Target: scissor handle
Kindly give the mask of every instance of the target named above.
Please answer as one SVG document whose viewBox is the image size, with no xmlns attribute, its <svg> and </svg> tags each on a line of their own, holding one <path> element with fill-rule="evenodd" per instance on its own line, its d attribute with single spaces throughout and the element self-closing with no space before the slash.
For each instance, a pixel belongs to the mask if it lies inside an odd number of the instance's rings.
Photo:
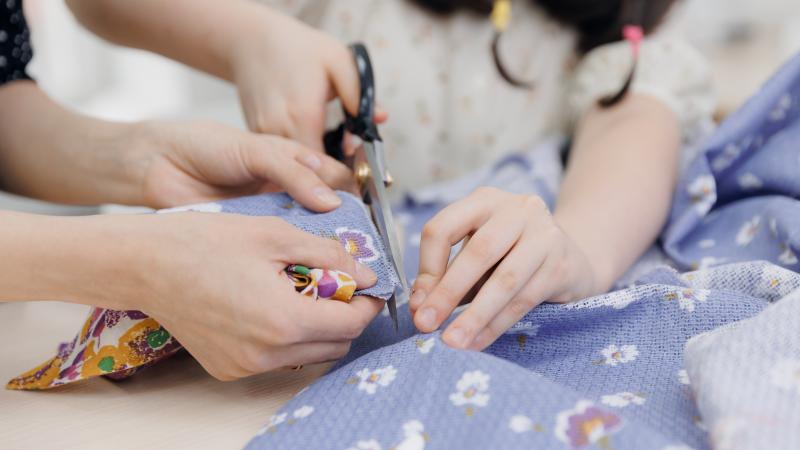
<svg viewBox="0 0 800 450">
<path fill-rule="evenodd" d="M 375 100 L 374 74 L 369 54 L 365 45 L 361 43 L 354 43 L 349 46 L 354 58 L 359 78 L 359 98 L 357 116 L 352 116 L 344 109 L 345 119 L 345 127 L 348 132 L 358 136 L 366 141 L 372 141 L 380 138 L 377 128 L 374 122 Z"/>
<path fill-rule="evenodd" d="M 360 43 L 354 43 L 349 46 L 356 66 L 359 80 L 359 97 L 357 114 L 353 117 L 343 106 L 344 118 L 343 124 L 336 129 L 326 132 L 324 139 L 326 151 L 329 155 L 338 160 L 343 161 L 344 157 L 342 146 L 342 141 L 345 131 L 357 136 L 363 140 L 369 142 L 381 139 L 374 121 L 375 99 L 374 75 L 369 54 L 364 44 Z"/>
</svg>

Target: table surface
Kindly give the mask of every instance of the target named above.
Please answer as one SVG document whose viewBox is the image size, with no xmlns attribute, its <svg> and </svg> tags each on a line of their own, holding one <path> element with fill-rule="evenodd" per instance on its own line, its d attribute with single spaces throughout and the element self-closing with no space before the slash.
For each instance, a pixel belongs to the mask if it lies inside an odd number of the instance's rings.
<svg viewBox="0 0 800 450">
<path fill-rule="evenodd" d="M 232 382 L 221 382 L 211 377 L 189 356 L 182 352 L 120 383 L 98 378 L 42 392 L 11 391 L 0 388 L 0 449 L 136 449 L 149 448 L 238 449 L 244 446 L 273 413 L 296 393 L 326 371 L 327 365 L 310 366 L 300 371 L 279 371 Z M 52 357 L 59 342 L 73 339 L 88 314 L 87 307 L 56 302 L 0 303 L 0 379 L 2 383 Z"/>
</svg>

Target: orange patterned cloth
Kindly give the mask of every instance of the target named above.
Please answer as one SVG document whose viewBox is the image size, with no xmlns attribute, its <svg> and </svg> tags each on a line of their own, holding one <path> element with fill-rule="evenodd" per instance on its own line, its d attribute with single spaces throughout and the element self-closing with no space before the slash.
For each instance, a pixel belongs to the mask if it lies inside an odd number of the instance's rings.
<svg viewBox="0 0 800 450">
<path fill-rule="evenodd" d="M 138 311 L 119 311 L 94 307 L 75 340 L 60 344 L 57 355 L 36 367 L 9 381 L 5 387 L 15 390 L 43 390 L 93 377 L 104 376 L 114 379 L 125 379 L 139 370 L 181 350 L 182 346 L 170 333 L 155 320 Z M 303 266 L 292 265 L 287 268 L 287 274 L 298 292 L 314 299 L 323 298 L 349 302 L 356 289 L 356 283 L 348 273 L 323 269 L 310 269 Z"/>
</svg>

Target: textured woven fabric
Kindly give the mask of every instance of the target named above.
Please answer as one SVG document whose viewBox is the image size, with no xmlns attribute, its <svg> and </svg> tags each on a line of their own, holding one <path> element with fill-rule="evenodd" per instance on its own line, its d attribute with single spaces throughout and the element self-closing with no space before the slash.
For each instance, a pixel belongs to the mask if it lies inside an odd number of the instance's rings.
<svg viewBox="0 0 800 450">
<path fill-rule="evenodd" d="M 756 317 L 694 337 L 688 343 L 686 349 L 686 364 L 698 405 L 708 429 L 710 441 L 713 447 L 720 450 L 735 449 L 800 449 L 800 338 L 800 285 L 795 277 L 792 283 L 786 282 L 790 275 L 773 267 L 766 278 L 770 285 L 777 283 L 797 287 L 794 292 L 780 299 Z"/>
<path fill-rule="evenodd" d="M 389 331 L 388 317 L 379 317 L 354 344 L 350 354 L 328 374 L 290 401 L 249 444 L 248 449 L 392 449 L 502 448 L 703 449 L 737 435 L 725 431 L 726 413 L 737 414 L 750 443 L 777 429 L 785 433 L 771 448 L 792 448 L 800 428 L 788 426 L 795 417 L 784 409 L 798 404 L 796 353 L 797 335 L 795 300 L 786 296 L 800 284 L 797 256 L 800 252 L 800 156 L 796 146 L 800 124 L 800 56 L 789 62 L 746 106 L 699 146 L 699 157 L 682 173 L 669 221 L 661 237 L 662 246 L 651 249 L 622 279 L 633 284 L 615 292 L 567 305 L 544 304 L 529 313 L 484 353 L 449 349 L 436 334 L 416 336 L 406 306 L 400 308 L 400 334 Z M 551 143 L 531 153 L 505 159 L 493 168 L 476 174 L 481 183 L 537 194 L 552 202 L 560 172 L 553 166 L 558 146 Z M 475 181 L 463 180 L 410 197 L 397 211 L 406 228 L 406 259 L 409 273 L 416 273 L 421 225 L 451 200 L 469 192 Z M 782 422 L 749 415 L 768 411 L 771 405 L 786 413 Z M 758 395 L 765 383 L 783 391 L 784 399 Z M 683 348 L 692 337 L 688 357 L 691 375 L 700 379 L 690 385 Z M 721 346 L 700 345 L 707 339 L 720 340 Z M 751 345 L 748 341 L 757 332 L 763 335 Z M 764 351 L 763 360 L 750 354 Z M 784 312 L 782 323 L 772 319 Z"/>
<path fill-rule="evenodd" d="M 118 311 L 94 307 L 73 341 L 61 344 L 56 355 L 42 364 L 9 381 L 7 385 L 8 389 L 42 390 L 98 376 L 105 376 L 116 379 L 124 378 L 179 351 L 183 347 L 157 321 L 138 311 Z M 337 210 L 323 214 L 312 213 L 296 204 L 286 194 L 268 194 L 212 203 L 198 204 L 158 211 L 164 213 L 191 211 L 280 217 L 300 228 L 314 234 L 338 240 L 355 259 L 369 266 L 379 275 L 378 281 L 373 287 L 355 292 L 361 295 L 368 295 L 387 300 L 398 284 L 398 280 L 385 255 L 382 243 L 362 203 L 350 194 L 340 193 L 343 203 Z M 287 282 L 292 283 L 304 295 L 312 297 L 309 302 L 320 298 L 331 298 L 348 302 L 356 287 L 354 280 L 348 274 L 324 269 L 311 269 L 293 265 L 288 268 Z"/>
</svg>

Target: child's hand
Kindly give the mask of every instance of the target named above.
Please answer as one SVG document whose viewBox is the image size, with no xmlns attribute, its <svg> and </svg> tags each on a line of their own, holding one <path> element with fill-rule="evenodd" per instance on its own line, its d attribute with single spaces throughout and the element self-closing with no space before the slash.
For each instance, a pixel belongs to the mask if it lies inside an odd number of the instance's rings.
<svg viewBox="0 0 800 450">
<path fill-rule="evenodd" d="M 446 208 L 424 226 L 420 248 L 420 266 L 409 305 L 413 313 L 416 326 L 423 332 L 430 332 L 438 328 L 461 302 L 473 286 L 490 271 L 494 271 L 474 298 L 469 306 L 444 331 L 443 340 L 453 347 L 479 350 L 488 346 L 532 309 L 543 301 L 568 302 L 592 294 L 595 286 L 593 270 L 585 255 L 559 227 L 551 215 L 544 201 L 537 197 L 512 194 L 493 188 L 480 188 L 470 195 Z M 451 247 L 468 236 L 472 237 L 448 267 Z"/>
<path fill-rule="evenodd" d="M 277 218 L 197 213 L 173 213 L 135 216 L 105 216 L 83 219 L 90 222 L 84 229 L 100 226 L 100 234 L 114 240 L 101 250 L 115 253 L 113 258 L 100 258 L 106 271 L 86 284 L 96 290 L 89 302 L 101 305 L 110 298 L 126 301 L 124 308 L 142 310 L 165 326 L 213 377 L 225 380 L 243 377 L 285 366 L 305 364 L 336 359 L 347 353 L 351 340 L 357 337 L 381 309 L 384 302 L 366 297 L 356 297 L 349 303 L 323 300 L 314 301 L 297 293 L 282 271 L 288 264 L 295 263 L 344 271 L 352 275 L 361 289 L 376 282 L 376 275 L 367 267 L 356 263 L 336 241 L 308 234 Z"/>
<path fill-rule="evenodd" d="M 211 122 L 146 122 L 133 126 L 137 137 L 127 140 L 134 143 L 128 157 L 136 171 L 144 204 L 157 208 L 277 190 L 285 190 L 302 205 L 316 211 L 326 211 L 339 207 L 340 201 L 331 188 L 352 190 L 356 187 L 350 170 L 338 161 L 289 140 L 275 136 L 255 134 Z"/>
<path fill-rule="evenodd" d="M 292 18 L 283 16 L 263 8 L 263 20 L 256 22 L 257 26 L 242 26 L 231 54 L 232 81 L 237 85 L 243 110 L 249 127 L 252 131 L 277 135 L 293 139 L 315 150 L 323 150 L 322 138 L 326 124 L 326 111 L 328 102 L 338 97 L 346 109 L 352 114 L 356 114 L 359 97 L 359 79 L 352 54 L 347 47 L 333 38 Z M 379 123 L 386 120 L 386 112 L 376 110 L 375 119 Z"/>
</svg>

